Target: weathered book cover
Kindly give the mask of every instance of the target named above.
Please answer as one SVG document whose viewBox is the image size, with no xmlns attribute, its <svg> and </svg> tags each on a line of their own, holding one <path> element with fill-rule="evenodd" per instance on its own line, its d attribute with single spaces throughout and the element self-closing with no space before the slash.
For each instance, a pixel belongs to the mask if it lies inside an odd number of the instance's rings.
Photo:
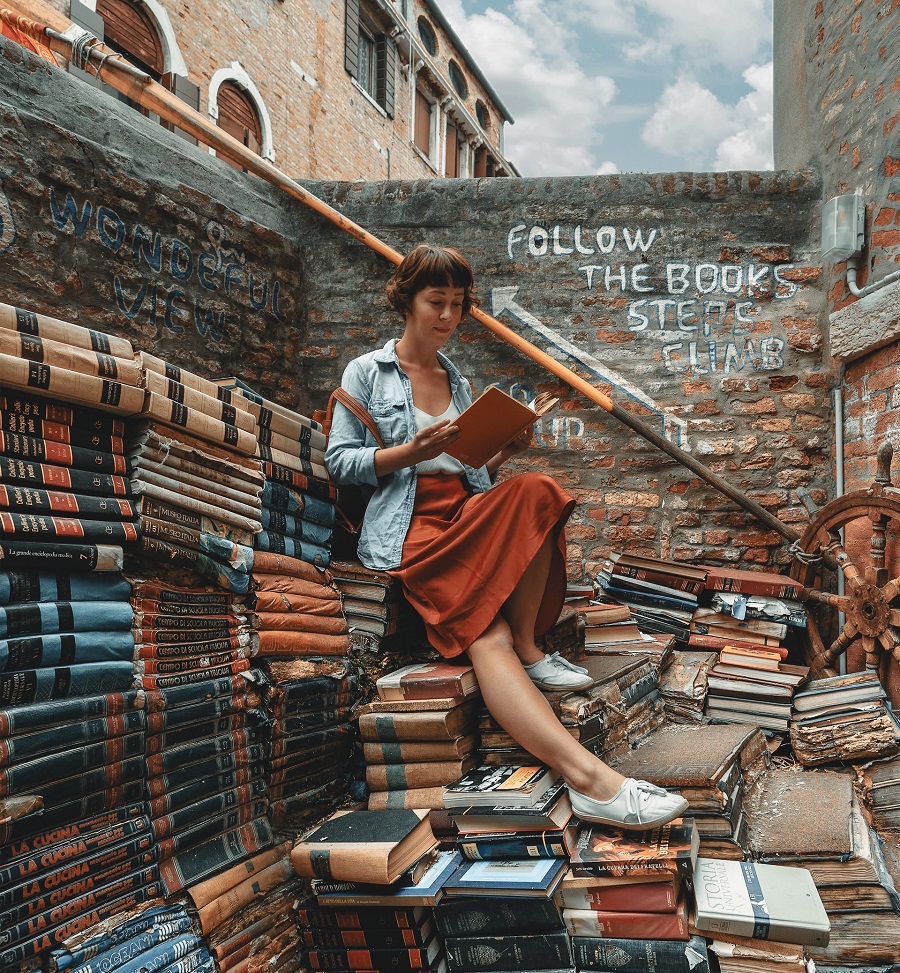
<svg viewBox="0 0 900 973">
<path fill-rule="evenodd" d="M 441 741 L 369 742 L 363 743 L 363 756 L 368 764 L 398 764 L 406 762 L 446 761 L 460 759 L 473 753 L 478 745 L 478 734 L 473 733 L 453 740 Z"/>
<path fill-rule="evenodd" d="M 561 828 L 567 823 L 572 813 L 570 800 L 564 783 L 560 781 L 531 807 L 490 806 L 471 806 L 450 809 L 450 815 L 460 831 L 470 833 L 487 831 L 545 829 Z"/>
<path fill-rule="evenodd" d="M 50 673 L 50 667 L 83 667 L 95 663 L 107 663 L 116 664 L 132 659 L 134 644 L 130 631 L 102 631 L 23 636 L 18 638 L 0 641 L 0 674 L 24 671 L 44 673 Z M 46 682 L 51 676 L 44 675 L 39 678 Z"/>
<path fill-rule="evenodd" d="M 390 884 L 424 854 L 437 845 L 428 821 L 427 812 L 412 809 L 383 811 L 358 810 L 336 815 L 295 844 L 290 856 L 297 874 L 305 876 L 359 882 Z"/>
<path fill-rule="evenodd" d="M 169 378 L 155 371 L 148 369 L 145 374 L 145 386 L 148 391 L 156 393 L 166 398 L 219 420 L 227 424 L 255 435 L 257 428 L 256 419 L 250 412 L 184 384 Z"/>
<path fill-rule="evenodd" d="M 152 799 L 159 797 L 171 790 L 186 786 L 201 778 L 212 777 L 242 769 L 248 770 L 246 775 L 237 782 L 242 783 L 248 779 L 259 775 L 259 766 L 268 756 L 268 747 L 253 746 L 183 766 L 164 774 L 149 776 L 146 782 L 148 795 Z"/>
<path fill-rule="evenodd" d="M 77 347 L 112 355 L 122 358 L 133 359 L 135 354 L 133 347 L 128 339 L 85 328 L 79 325 L 43 314 L 1 303 L 0 308 L 0 329 L 11 331 L 22 335 L 53 340 Z"/>
<path fill-rule="evenodd" d="M 618 973 L 653 973 L 664 970 L 668 973 L 711 973 L 706 939 L 694 934 L 687 942 L 659 940 L 644 938 L 620 938 L 572 937 L 572 948 L 576 967 L 581 970 L 609 971 L 614 969 Z"/>
<path fill-rule="evenodd" d="M 411 664 L 383 675 L 376 682 L 376 689 L 380 698 L 384 700 L 429 699 L 472 695 L 478 691 L 477 679 L 471 665 L 456 665 L 439 661 Z"/>
<path fill-rule="evenodd" d="M 426 809 L 439 808 L 443 806 L 443 785 L 436 785 L 432 787 L 411 788 L 398 790 L 371 791 L 368 796 L 367 806 L 369 811 L 380 811 L 402 809 Z"/>
<path fill-rule="evenodd" d="M 32 362 L 16 356 L 0 354 L 0 369 L 6 386 L 23 391 L 51 396 L 78 405 L 93 407 L 128 416 L 139 413 L 143 407 L 144 389 L 102 377 L 75 372 L 61 366 Z"/>
<path fill-rule="evenodd" d="M 572 964 L 572 955 L 567 934 L 563 931 L 499 936 L 480 935 L 463 937 L 451 936 L 445 937 L 448 965 L 452 970 L 468 971 L 543 970 L 556 970 L 570 968 Z"/>
<path fill-rule="evenodd" d="M 645 873 L 650 871 L 675 872 L 691 875 L 699 851 L 699 835 L 690 818 L 640 832 L 630 832 L 586 822 L 582 826 L 571 860 L 572 875 L 628 875 L 630 871 Z"/>
<path fill-rule="evenodd" d="M 750 594 L 770 595 L 783 598 L 798 598 L 802 593 L 803 584 L 785 575 L 772 572 L 754 571 L 729 567 L 708 567 L 705 585 L 707 590 L 718 591 L 731 591 Z"/>
<path fill-rule="evenodd" d="M 88 349 L 56 340 L 33 335 L 16 334 L 0 327 L 0 355 L 16 357 L 35 364 L 63 369 L 70 372 L 113 380 L 127 386 L 141 386 L 141 370 L 131 355 L 122 358 L 94 349 Z"/>
<path fill-rule="evenodd" d="M 309 473 L 305 473 L 300 470 L 274 461 L 264 460 L 261 465 L 267 479 L 290 486 L 301 491 L 323 499 L 337 500 L 337 487 L 327 477 Z"/>
<path fill-rule="evenodd" d="M 254 531 L 228 522 L 220 517 L 214 517 L 180 505 L 176 506 L 161 501 L 144 490 L 136 510 L 144 518 L 165 522 L 170 522 L 183 527 L 196 534 L 207 533 L 218 535 L 239 544 L 252 545 Z"/>
<path fill-rule="evenodd" d="M 452 783 L 474 766 L 477 760 L 474 754 L 456 761 L 414 762 L 395 764 L 371 764 L 366 767 L 366 783 L 371 791 L 400 790 L 431 787 Z"/>
<path fill-rule="evenodd" d="M 694 871 L 694 886 L 696 902 L 695 924 L 698 930 L 713 934 L 721 932 L 792 943 L 823 947 L 829 944 L 830 923 L 810 872 L 802 867 L 698 858 Z"/>
<path fill-rule="evenodd" d="M 280 466 L 300 473 L 308 477 L 312 477 L 322 480 L 328 480 L 328 473 L 324 464 L 281 449 L 258 443 L 255 454 L 263 461 L 274 466 Z M 299 454 L 300 444 L 297 444 Z"/>
<path fill-rule="evenodd" d="M 142 414 L 177 429 L 183 429 L 203 440 L 226 447 L 246 456 L 255 456 L 257 447 L 256 435 L 229 424 L 195 409 L 190 408 L 157 393 L 147 392 L 142 410 Z"/>
<path fill-rule="evenodd" d="M 557 932 L 564 929 L 560 909 L 552 898 L 542 897 L 506 897 L 499 895 L 491 898 L 458 896 L 444 896 L 434 907 L 435 922 L 442 935 L 450 937 L 495 936 L 522 933 L 540 933 Z"/>
<path fill-rule="evenodd" d="M 37 634 L 47 635 L 69 632 L 127 631 L 131 628 L 132 612 L 129 602 L 123 599 L 106 602 L 99 601 L 83 602 L 62 600 L 50 602 L 29 602 L 0 607 L 0 639 L 15 638 L 22 635 Z"/>
<path fill-rule="evenodd" d="M 74 491 L 79 494 L 126 498 L 131 496 L 130 482 L 125 476 L 91 472 L 87 470 L 75 469 L 63 465 L 36 463 L 30 460 L 0 455 L 0 480 L 13 486 L 40 488 L 55 488 Z"/>
<path fill-rule="evenodd" d="M 275 842 L 271 826 L 266 818 L 261 818 L 225 834 L 200 843 L 161 863 L 160 874 L 167 894 L 171 895 L 196 883 L 229 866 L 271 846 Z"/>
<path fill-rule="evenodd" d="M 324 454 L 325 448 L 318 436 L 316 445 L 311 441 L 313 431 L 303 426 L 304 434 L 299 438 L 282 434 L 270 428 L 257 428 L 257 437 L 260 444 L 266 446 L 319 463 L 324 465 Z"/>
<path fill-rule="evenodd" d="M 212 901 L 198 909 L 198 916 L 202 930 L 207 935 L 242 909 L 287 882 L 295 878 L 289 857 L 285 848 L 282 858 L 266 866 L 260 867 L 251 875 L 247 875 L 241 883 L 224 891 Z"/>
<path fill-rule="evenodd" d="M 454 740 L 471 732 L 474 728 L 474 705 L 466 703 L 449 709 L 432 712 L 402 713 L 370 713 L 362 715 L 357 723 L 362 741 L 394 742 L 418 740 Z"/>
</svg>

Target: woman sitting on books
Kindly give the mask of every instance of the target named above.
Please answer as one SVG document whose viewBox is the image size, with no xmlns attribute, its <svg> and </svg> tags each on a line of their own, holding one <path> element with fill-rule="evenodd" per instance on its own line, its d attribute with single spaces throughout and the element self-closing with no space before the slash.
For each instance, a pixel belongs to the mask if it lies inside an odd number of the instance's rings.
<svg viewBox="0 0 900 973">
<path fill-rule="evenodd" d="M 348 408 L 336 403 L 325 461 L 336 483 L 355 483 L 371 492 L 358 547 L 359 560 L 370 569 L 391 571 L 401 581 L 406 597 L 424 621 L 430 643 L 446 658 L 468 654 L 489 712 L 520 745 L 559 773 L 568 784 L 573 808 L 580 818 L 634 828 L 663 823 L 683 813 L 686 801 L 646 782 L 624 778 L 576 741 L 556 717 L 540 690 L 577 690 L 593 683 L 586 670 L 540 649 L 535 640 L 556 622 L 563 604 L 566 583 L 564 526 L 576 503 L 549 475 L 527 472 L 493 486 L 494 475 L 506 460 L 530 446 L 533 427 L 505 446 L 481 468 L 468 467 L 444 452 L 460 435 L 453 421 L 472 402 L 469 384 L 440 349 L 450 340 L 463 317 L 475 303 L 473 271 L 464 257 L 454 249 L 420 244 L 405 257 L 386 287 L 389 304 L 406 319 L 403 336 L 347 364 L 341 386 L 371 413 L 385 446 L 381 449 L 369 430 Z"/>
</svg>

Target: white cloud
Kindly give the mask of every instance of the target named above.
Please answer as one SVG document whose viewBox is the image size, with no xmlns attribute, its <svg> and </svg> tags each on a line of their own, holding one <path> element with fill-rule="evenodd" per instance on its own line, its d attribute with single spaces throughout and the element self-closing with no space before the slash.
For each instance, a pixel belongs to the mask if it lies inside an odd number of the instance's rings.
<svg viewBox="0 0 900 973">
<path fill-rule="evenodd" d="M 614 161 L 607 160 L 600 164 L 596 171 L 597 175 L 617 174 L 621 171 L 618 165 Z"/>
<path fill-rule="evenodd" d="M 736 3 L 719 0 L 634 0 L 634 4 L 643 12 L 644 39 L 625 46 L 624 53 L 633 60 L 651 63 L 676 57 L 682 63 L 694 61 L 699 65 L 717 64 L 738 72 L 770 43 L 772 31 L 772 0 L 740 0 Z"/>
<path fill-rule="evenodd" d="M 560 19 L 550 15 L 553 7 L 538 0 L 515 0 L 512 9 L 515 19 L 491 7 L 482 14 L 466 17 L 458 0 L 442 5 L 467 48 L 483 69 L 516 122 L 506 130 L 505 153 L 524 175 L 570 175 L 594 173 L 600 163 L 592 145 L 603 140 L 598 130 L 603 108 L 613 101 L 616 91 L 615 82 L 605 74 L 592 72 L 574 60 L 575 36 Z"/>
<path fill-rule="evenodd" d="M 773 75 L 771 62 L 764 65 L 752 65 L 742 75 L 752 90 L 734 105 L 726 105 L 711 91 L 693 80 L 683 77 L 665 89 L 642 131 L 642 139 L 645 144 L 667 155 L 684 159 L 691 168 L 703 170 L 709 167 L 718 171 L 736 169 L 772 169 L 772 105 Z"/>
</svg>

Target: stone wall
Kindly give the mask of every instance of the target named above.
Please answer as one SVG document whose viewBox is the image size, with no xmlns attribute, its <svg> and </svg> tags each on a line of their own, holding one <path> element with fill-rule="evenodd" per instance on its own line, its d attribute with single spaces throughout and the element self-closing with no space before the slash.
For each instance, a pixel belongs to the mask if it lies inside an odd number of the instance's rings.
<svg viewBox="0 0 900 973">
<path fill-rule="evenodd" d="M 424 239 L 458 245 L 473 259 L 484 308 L 567 364 L 792 526 L 806 520 L 795 489 L 806 486 L 821 503 L 830 496 L 830 374 L 823 363 L 820 323 L 824 302 L 816 242 L 809 233 L 822 188 L 809 172 L 641 175 L 554 179 L 305 184 L 350 218 L 401 251 Z M 238 173 L 65 74 L 4 43 L 0 50 L 0 152 L 3 300 L 130 337 L 137 346 L 208 376 L 239 374 L 262 392 L 306 412 L 322 404 L 348 359 L 398 333 L 401 324 L 387 308 L 381 290 L 391 271 L 386 261 L 286 195 Z M 560 408 L 539 430 L 538 446 L 518 465 L 552 472 L 580 501 L 571 529 L 570 568 L 574 576 L 614 548 L 657 552 L 667 556 L 763 564 L 787 562 L 782 540 L 689 472 L 472 321 L 455 337 L 451 351 L 478 391 L 493 382 L 525 400 L 546 387 L 563 397 Z"/>
</svg>

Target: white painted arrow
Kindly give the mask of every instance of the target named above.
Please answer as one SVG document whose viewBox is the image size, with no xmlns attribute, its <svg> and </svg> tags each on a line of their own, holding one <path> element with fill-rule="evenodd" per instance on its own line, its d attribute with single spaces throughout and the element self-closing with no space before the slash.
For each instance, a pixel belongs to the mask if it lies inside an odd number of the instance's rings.
<svg viewBox="0 0 900 973">
<path fill-rule="evenodd" d="M 651 410 L 661 421 L 663 435 L 686 452 L 690 452 L 687 435 L 687 424 L 683 419 L 670 413 L 641 389 L 619 373 L 610 368 L 590 353 L 582 349 L 526 311 L 514 301 L 519 287 L 511 286 L 491 289 L 492 316 L 497 317 L 506 310 L 513 317 L 542 336 L 550 346 L 548 353 L 557 352 L 554 356 L 559 360 L 564 355 L 579 362 L 595 376 Z"/>
</svg>

